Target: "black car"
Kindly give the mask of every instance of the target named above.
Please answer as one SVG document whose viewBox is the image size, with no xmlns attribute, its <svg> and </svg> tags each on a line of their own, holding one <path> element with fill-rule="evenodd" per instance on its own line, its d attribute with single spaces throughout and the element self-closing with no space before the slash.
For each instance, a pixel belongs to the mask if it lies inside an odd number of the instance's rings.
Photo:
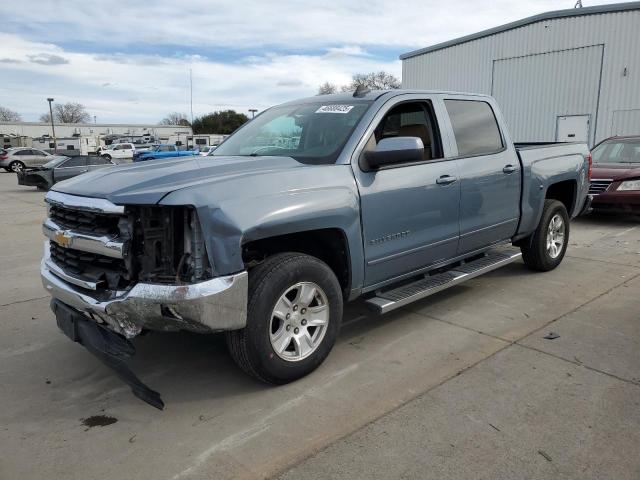
<svg viewBox="0 0 640 480">
<path fill-rule="evenodd" d="M 60 181 L 68 179 L 89 171 L 114 165 L 111 160 L 97 156 L 84 156 L 79 156 L 58 158 L 47 163 L 40 167 L 27 168 L 17 174 L 19 185 L 34 186 L 41 190 L 48 190 L 51 186 Z"/>
</svg>

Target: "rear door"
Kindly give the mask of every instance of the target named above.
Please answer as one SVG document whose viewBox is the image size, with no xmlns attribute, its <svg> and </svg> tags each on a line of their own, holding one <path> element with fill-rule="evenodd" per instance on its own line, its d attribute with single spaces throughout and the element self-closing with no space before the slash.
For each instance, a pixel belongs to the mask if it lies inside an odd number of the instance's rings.
<svg viewBox="0 0 640 480">
<path fill-rule="evenodd" d="M 358 160 L 353 167 L 360 195 L 365 258 L 365 286 L 372 289 L 386 282 L 413 274 L 428 266 L 455 256 L 457 248 L 459 232 L 458 218 L 459 212 L 460 184 L 457 180 L 458 172 L 458 162 L 444 157 L 450 153 L 448 137 L 443 140 L 440 131 L 439 120 L 444 114 L 442 104 L 435 98 L 422 95 L 400 95 L 391 100 L 380 109 L 364 138 L 364 146 L 357 150 Z M 366 151 L 374 149 L 381 139 L 395 136 L 420 137 L 425 145 L 425 155 L 422 161 L 390 165 L 374 170 L 368 170 L 364 156 Z"/>
<path fill-rule="evenodd" d="M 16 160 L 22 162 L 26 167 L 30 167 L 39 166 L 36 162 L 36 158 L 33 153 L 32 149 L 24 149 L 14 152 L 12 160 Z"/>
<path fill-rule="evenodd" d="M 77 156 L 70 158 L 56 168 L 54 170 L 54 181 L 57 182 L 79 175 L 87 171 L 87 157 L 83 156 Z"/>
<path fill-rule="evenodd" d="M 459 96 L 446 98 L 444 102 L 449 116 L 457 150 L 461 180 L 460 213 L 460 240 L 458 248 L 458 254 L 466 254 L 509 238 L 515 234 L 520 214 L 521 169 L 519 161 L 509 138 L 500 127 L 492 100 L 488 98 Z"/>
</svg>

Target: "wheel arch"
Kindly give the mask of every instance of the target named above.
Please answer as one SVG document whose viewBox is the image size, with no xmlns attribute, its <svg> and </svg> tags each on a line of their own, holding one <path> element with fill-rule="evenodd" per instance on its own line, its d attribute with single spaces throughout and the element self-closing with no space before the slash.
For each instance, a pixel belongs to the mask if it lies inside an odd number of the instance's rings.
<svg viewBox="0 0 640 480">
<path fill-rule="evenodd" d="M 283 234 L 263 237 L 258 239 L 245 241 L 242 245 L 242 259 L 247 269 L 250 269 L 274 254 L 286 252 L 295 252 L 307 254 L 321 260 L 329 266 L 336 276 L 342 289 L 345 300 L 350 295 L 352 283 L 352 271 L 348 238 L 346 232 L 339 228 L 322 228 Z"/>
</svg>

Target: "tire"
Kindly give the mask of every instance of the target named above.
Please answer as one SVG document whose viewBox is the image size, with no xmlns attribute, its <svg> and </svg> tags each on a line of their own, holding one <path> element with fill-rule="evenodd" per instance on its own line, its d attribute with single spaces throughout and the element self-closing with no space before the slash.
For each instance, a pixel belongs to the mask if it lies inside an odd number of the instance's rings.
<svg viewBox="0 0 640 480">
<path fill-rule="evenodd" d="M 16 173 L 23 171 L 25 167 L 24 163 L 20 161 L 12 161 L 9 165 L 9 171 Z"/>
<path fill-rule="evenodd" d="M 314 257 L 299 253 L 282 253 L 272 256 L 249 272 L 249 287 L 247 325 L 244 329 L 227 332 L 226 337 L 228 348 L 232 357 L 239 367 L 248 374 L 266 383 L 283 384 L 296 380 L 312 372 L 325 360 L 332 348 L 339 332 L 343 309 L 343 301 L 341 287 L 334 273 L 325 263 Z M 307 301 L 296 296 L 304 292 L 313 300 Z M 316 316 L 308 319 L 304 316 Z M 308 343 L 303 340 L 312 339 Z"/>
<path fill-rule="evenodd" d="M 104 158 L 110 161 L 111 161 L 112 157 L 110 155 L 106 154 L 101 156 L 103 157 L 101 158 Z"/>
<path fill-rule="evenodd" d="M 538 226 L 527 242 L 521 246 L 524 262 L 529 269 L 537 271 L 549 271 L 555 269 L 561 262 L 566 252 L 569 239 L 570 227 L 570 219 L 564 204 L 556 200 L 545 200 L 542 214 Z"/>
</svg>

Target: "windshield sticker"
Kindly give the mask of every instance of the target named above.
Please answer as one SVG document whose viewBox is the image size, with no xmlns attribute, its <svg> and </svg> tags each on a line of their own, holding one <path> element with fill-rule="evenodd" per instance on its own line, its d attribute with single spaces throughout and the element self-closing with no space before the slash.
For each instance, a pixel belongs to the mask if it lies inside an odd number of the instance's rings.
<svg viewBox="0 0 640 480">
<path fill-rule="evenodd" d="M 354 107 L 354 105 L 324 105 L 319 108 L 315 113 L 333 113 L 346 114 L 350 112 Z"/>
</svg>

